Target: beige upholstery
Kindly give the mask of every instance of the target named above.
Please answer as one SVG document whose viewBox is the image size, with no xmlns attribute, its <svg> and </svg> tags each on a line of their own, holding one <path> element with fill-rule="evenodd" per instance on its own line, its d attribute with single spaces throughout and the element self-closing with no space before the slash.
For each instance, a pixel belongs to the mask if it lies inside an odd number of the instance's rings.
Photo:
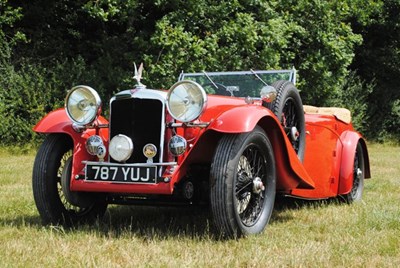
<svg viewBox="0 0 400 268">
<path fill-rule="evenodd" d="M 351 122 L 351 113 L 348 109 L 344 108 L 330 107 L 314 107 L 316 106 L 303 105 L 304 111 L 307 114 L 314 114 L 331 115 L 335 116 L 338 120 L 342 121 L 348 124 Z"/>
</svg>

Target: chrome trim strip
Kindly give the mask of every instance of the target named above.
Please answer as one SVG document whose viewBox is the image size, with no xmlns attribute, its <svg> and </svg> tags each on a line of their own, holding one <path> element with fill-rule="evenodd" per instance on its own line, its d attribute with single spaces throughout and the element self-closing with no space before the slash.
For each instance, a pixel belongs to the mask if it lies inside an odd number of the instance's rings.
<svg viewBox="0 0 400 268">
<path fill-rule="evenodd" d="M 102 166 L 111 166 L 130 167 L 145 167 L 164 166 L 172 166 L 177 165 L 177 162 L 173 162 L 157 163 L 131 163 L 123 164 L 106 162 L 88 161 L 85 160 L 81 162 L 86 165 L 88 164 Z"/>
<path fill-rule="evenodd" d="M 134 185 L 156 185 L 161 182 L 164 182 L 162 181 L 158 181 L 156 177 L 156 179 L 155 182 L 146 183 L 140 182 L 131 182 L 113 181 L 104 181 L 86 180 L 85 178 L 84 182 L 89 183 L 106 183 L 117 184 Z"/>
<path fill-rule="evenodd" d="M 186 126 L 187 127 L 194 127 L 205 128 L 209 126 L 210 122 L 202 122 L 198 123 L 188 122 L 186 123 L 168 123 L 165 125 L 169 128 L 174 128 Z"/>
<path fill-rule="evenodd" d="M 208 77 L 209 76 L 224 75 L 254 75 L 254 73 L 261 74 L 274 74 L 287 73 L 291 74 L 295 73 L 295 69 L 288 69 L 286 70 L 265 70 L 241 71 L 221 72 L 207 72 Z M 179 77 L 179 81 L 184 80 L 185 75 L 186 76 L 204 76 L 204 72 L 200 72 L 202 73 L 181 73 Z"/>
</svg>

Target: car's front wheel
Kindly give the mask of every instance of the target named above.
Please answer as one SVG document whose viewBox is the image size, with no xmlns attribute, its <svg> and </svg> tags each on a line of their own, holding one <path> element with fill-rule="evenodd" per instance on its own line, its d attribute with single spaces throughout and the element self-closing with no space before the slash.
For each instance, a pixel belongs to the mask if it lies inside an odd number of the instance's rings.
<svg viewBox="0 0 400 268">
<path fill-rule="evenodd" d="M 83 206 L 74 205 L 69 202 L 67 197 L 64 193 L 67 189 L 62 187 L 63 176 L 70 177 L 72 166 L 72 154 L 73 142 L 68 136 L 61 134 L 51 134 L 46 137 L 36 156 L 33 169 L 32 184 L 35 203 L 44 224 L 57 224 L 70 225 L 81 222 L 89 222 L 104 215 L 107 205 L 103 198 L 94 198 Z M 87 193 L 89 196 L 91 193 Z"/>
<path fill-rule="evenodd" d="M 273 209 L 276 190 L 276 177 L 274 156 L 272 146 L 265 132 L 257 126 L 252 132 L 239 134 L 228 134 L 222 137 L 217 147 L 211 167 L 210 180 L 210 186 L 211 208 L 215 226 L 219 236 L 226 238 L 235 238 L 250 234 L 256 234 L 262 232 L 269 221 Z"/>
</svg>

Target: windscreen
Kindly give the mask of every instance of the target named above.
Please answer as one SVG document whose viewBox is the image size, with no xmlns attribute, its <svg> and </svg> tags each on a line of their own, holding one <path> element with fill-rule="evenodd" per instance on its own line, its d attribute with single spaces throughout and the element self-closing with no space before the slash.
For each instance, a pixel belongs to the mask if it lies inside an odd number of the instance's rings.
<svg viewBox="0 0 400 268">
<path fill-rule="evenodd" d="M 281 70 L 277 71 L 255 71 L 233 72 L 213 72 L 191 73 L 182 73 L 179 80 L 191 80 L 196 82 L 202 86 L 208 94 L 222 95 L 226 96 L 259 98 L 261 89 L 265 86 L 269 85 L 278 80 L 288 80 L 294 82 L 295 80 L 295 70 Z"/>
</svg>

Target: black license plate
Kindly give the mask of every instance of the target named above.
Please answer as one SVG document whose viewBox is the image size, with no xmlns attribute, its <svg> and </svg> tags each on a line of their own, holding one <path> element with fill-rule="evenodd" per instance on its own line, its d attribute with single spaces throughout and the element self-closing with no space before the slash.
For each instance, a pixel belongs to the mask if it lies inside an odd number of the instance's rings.
<svg viewBox="0 0 400 268">
<path fill-rule="evenodd" d="M 102 165 L 88 163 L 86 166 L 85 180 L 95 182 L 103 181 L 119 183 L 156 183 L 157 171 L 157 166 L 128 166 L 114 165 L 110 164 Z"/>
</svg>

